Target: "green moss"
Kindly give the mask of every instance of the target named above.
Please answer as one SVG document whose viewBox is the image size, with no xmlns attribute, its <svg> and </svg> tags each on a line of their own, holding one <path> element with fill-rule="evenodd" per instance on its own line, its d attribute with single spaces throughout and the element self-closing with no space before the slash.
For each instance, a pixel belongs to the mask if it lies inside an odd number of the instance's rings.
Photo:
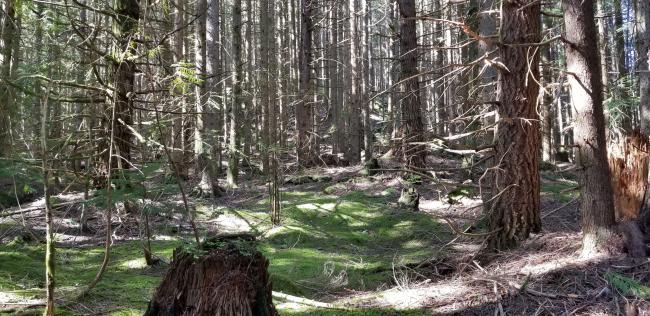
<svg viewBox="0 0 650 316">
<path fill-rule="evenodd" d="M 270 271 L 276 288 L 291 294 L 311 297 L 323 289 L 336 292 L 345 288 L 364 290 L 372 290 L 390 281 L 390 268 L 394 260 L 403 263 L 417 262 L 433 255 L 431 244 L 434 235 L 440 236 L 441 230 L 439 224 L 426 214 L 400 211 L 387 207 L 388 197 L 369 196 L 361 192 L 353 192 L 339 197 L 330 195 L 308 194 L 293 192 L 284 195 L 286 204 L 282 211 L 283 215 L 283 227 L 261 242 L 260 250 L 271 260 Z"/>
<path fill-rule="evenodd" d="M 374 290 L 384 285 L 392 285 L 391 264 L 418 262 L 434 255 L 432 241 L 446 238 L 440 225 L 427 214 L 396 210 L 388 205 L 396 199 L 394 195 L 370 196 L 362 192 L 353 192 L 340 196 L 309 192 L 283 192 L 282 226 L 272 229 L 267 212 L 265 197 L 234 209 L 214 209 L 249 221 L 255 231 L 264 233 L 257 247 L 270 261 L 269 269 L 275 290 L 312 299 L 321 299 L 322 293 L 343 293 L 345 289 Z M 90 308 L 111 315 L 132 315 L 141 314 L 167 267 L 147 267 L 144 262 L 140 242 L 134 241 L 116 244 L 112 249 L 111 261 L 104 278 L 82 303 Z M 44 250 L 43 246 L 24 243 L 0 246 L 0 290 L 25 297 L 43 297 L 44 269 Z M 94 278 L 103 256 L 103 248 L 99 246 L 74 248 L 58 248 L 57 253 L 57 297 L 72 298 Z M 286 315 L 422 315 L 421 311 L 409 313 L 386 310 L 314 310 L 297 312 L 287 311 Z M 153 253 L 168 262 L 174 249 L 181 245 L 182 241 L 152 241 Z M 202 217 L 211 218 L 212 206 L 201 206 Z"/>
<path fill-rule="evenodd" d="M 568 202 L 575 198 L 579 196 L 579 190 L 577 190 L 578 185 L 575 181 L 560 179 L 556 180 L 546 181 L 541 186 L 541 192 L 542 196 L 551 196 L 555 200 L 564 203 Z"/>
<path fill-rule="evenodd" d="M 146 267 L 140 246 L 138 242 L 129 242 L 112 247 L 112 259 L 103 279 L 96 288 L 84 300 L 84 304 L 91 307 L 95 304 L 110 304 L 112 310 L 116 311 L 127 310 L 137 310 L 137 314 L 141 314 L 150 298 L 153 290 L 164 272 L 164 268 L 158 267 Z M 30 298 L 42 297 L 44 293 L 44 245 L 30 245 L 0 246 L 0 290 L 19 296 Z M 103 257 L 103 248 L 98 247 L 90 248 L 58 248 L 56 254 L 56 268 L 57 298 L 69 298 L 73 297 L 94 278 Z M 157 241 L 152 244 L 154 253 L 158 256 L 167 258 L 171 256 L 173 249 L 180 243 L 173 241 Z"/>
</svg>

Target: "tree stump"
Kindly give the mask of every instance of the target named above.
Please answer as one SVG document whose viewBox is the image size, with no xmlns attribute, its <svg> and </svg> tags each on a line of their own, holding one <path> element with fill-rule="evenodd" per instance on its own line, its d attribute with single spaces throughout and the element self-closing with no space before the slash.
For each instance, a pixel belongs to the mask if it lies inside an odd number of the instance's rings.
<svg viewBox="0 0 650 316">
<path fill-rule="evenodd" d="M 609 164 L 611 172 L 611 180 L 613 188 L 616 218 L 619 223 L 619 227 L 625 238 L 629 254 L 634 257 L 642 257 L 646 255 L 643 235 L 639 227 L 638 222 L 648 184 L 648 169 L 650 144 L 648 137 L 635 130 L 622 141 L 609 146 Z"/>
<path fill-rule="evenodd" d="M 419 211 L 419 201 L 420 195 L 414 187 L 406 187 L 402 189 L 400 198 L 398 200 L 398 204 L 403 207 L 413 211 Z"/>
<path fill-rule="evenodd" d="M 237 236 L 215 238 L 204 243 L 204 250 L 189 250 L 182 247 L 175 250 L 173 256 L 171 266 L 151 301 L 145 314 L 149 316 L 160 315 L 175 315 L 194 316 L 203 315 L 242 316 L 251 315 L 278 315 L 272 301 L 272 289 L 267 270 L 269 262 L 256 248 L 252 238 Z"/>
</svg>

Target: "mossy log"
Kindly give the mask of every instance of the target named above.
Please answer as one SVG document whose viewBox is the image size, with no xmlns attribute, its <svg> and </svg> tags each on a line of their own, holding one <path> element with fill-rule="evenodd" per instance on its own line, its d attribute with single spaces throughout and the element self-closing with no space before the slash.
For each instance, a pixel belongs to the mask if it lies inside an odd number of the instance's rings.
<svg viewBox="0 0 650 316">
<path fill-rule="evenodd" d="M 292 175 L 294 176 L 289 176 L 285 178 L 285 184 L 290 184 L 297 185 L 309 183 L 319 183 L 328 182 L 332 181 L 332 177 L 328 175 Z"/>
<path fill-rule="evenodd" d="M 145 314 L 149 316 L 160 315 L 182 315 L 187 316 L 210 315 L 235 316 L 257 315 L 264 316 L 278 315 L 272 301 L 272 287 L 267 270 L 269 262 L 255 247 L 253 241 L 237 236 L 224 238 L 218 238 L 206 241 L 204 245 L 205 250 L 196 250 L 192 251 L 182 247 L 175 250 L 173 256 L 171 266 L 151 301 Z"/>
</svg>

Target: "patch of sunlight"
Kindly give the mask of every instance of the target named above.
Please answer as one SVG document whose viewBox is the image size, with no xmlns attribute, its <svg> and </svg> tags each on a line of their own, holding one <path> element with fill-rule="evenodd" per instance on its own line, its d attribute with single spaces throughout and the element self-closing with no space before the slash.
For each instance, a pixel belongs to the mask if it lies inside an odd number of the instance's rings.
<svg viewBox="0 0 650 316">
<path fill-rule="evenodd" d="M 402 244 L 402 248 L 407 249 L 420 249 L 429 245 L 425 242 L 421 240 L 410 240 L 403 243 Z"/>
<path fill-rule="evenodd" d="M 0 305 L 5 304 L 9 304 L 32 305 L 39 305 L 44 303 L 44 299 L 41 299 L 33 297 L 29 298 L 10 292 L 4 291 L 0 291 Z"/>
<path fill-rule="evenodd" d="M 220 232 L 233 233 L 248 232 L 253 228 L 249 225 L 247 221 L 235 215 L 229 214 L 224 214 L 210 222 L 215 225 Z"/>
<path fill-rule="evenodd" d="M 148 267 L 144 258 L 138 258 L 136 259 L 128 260 L 123 262 L 120 266 L 130 269 L 142 269 Z"/>
<path fill-rule="evenodd" d="M 291 225 L 285 225 L 281 226 L 277 226 L 272 228 L 265 232 L 263 236 L 266 238 L 270 238 L 280 234 L 283 233 L 294 232 L 298 232 L 311 235 L 315 235 L 313 231 L 307 231 L 305 228 L 297 226 Z"/>
<path fill-rule="evenodd" d="M 447 202 L 439 200 L 420 200 L 420 204 L 419 205 L 420 209 L 431 210 L 443 209 L 449 207 L 449 205 Z"/>
<path fill-rule="evenodd" d="M 305 312 L 309 311 L 313 307 L 306 305 L 301 304 L 292 302 L 284 302 L 280 303 L 276 303 L 275 305 L 277 310 L 284 312 L 289 312 L 287 311 L 296 312 Z"/>
<path fill-rule="evenodd" d="M 596 257 L 585 258 L 575 255 L 571 255 L 569 256 L 561 257 L 550 260 L 546 259 L 542 260 L 533 257 L 527 260 L 532 261 L 528 263 L 520 270 L 520 274 L 535 276 L 538 276 L 570 267 L 573 268 L 583 266 L 597 262 L 611 259 L 608 255 L 603 255 Z"/>
<path fill-rule="evenodd" d="M 297 208 L 303 210 L 312 210 L 320 212 L 331 212 L 336 207 L 336 203 L 325 203 L 321 204 L 313 203 L 304 203 L 306 204 L 301 204 L 297 205 Z"/>
<path fill-rule="evenodd" d="M 292 192 L 282 192 L 282 198 L 293 197 L 303 197 L 314 194 L 310 192 L 298 191 L 294 191 Z"/>
<path fill-rule="evenodd" d="M 462 243 L 452 244 L 452 248 L 458 252 L 459 253 L 471 253 L 479 251 L 482 247 L 481 244 Z"/>
<path fill-rule="evenodd" d="M 123 310 L 111 312 L 111 313 L 107 315 L 116 316 L 124 316 L 137 315 L 141 315 L 142 313 L 142 311 L 133 309 L 129 309 L 127 310 Z"/>
<path fill-rule="evenodd" d="M 399 228 L 400 227 L 409 227 L 415 225 L 415 223 L 413 221 L 409 220 L 405 220 L 396 224 L 395 227 Z"/>
<path fill-rule="evenodd" d="M 461 297 L 469 293 L 470 289 L 464 285 L 456 283 L 439 283 L 430 286 L 411 288 L 396 288 L 380 293 L 377 298 L 380 304 L 385 304 L 400 309 L 410 309 L 423 307 L 430 299 L 435 298 L 439 300 L 446 298 L 452 299 L 457 297 Z"/>
</svg>

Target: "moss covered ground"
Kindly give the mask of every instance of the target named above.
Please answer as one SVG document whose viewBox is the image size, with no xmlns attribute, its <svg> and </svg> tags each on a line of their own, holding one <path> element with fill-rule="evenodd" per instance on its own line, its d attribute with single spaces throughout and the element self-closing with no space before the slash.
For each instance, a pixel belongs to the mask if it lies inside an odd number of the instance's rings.
<svg viewBox="0 0 650 316">
<path fill-rule="evenodd" d="M 254 231 L 262 236 L 258 247 L 269 259 L 274 290 L 293 295 L 319 300 L 330 300 L 349 291 L 370 291 L 391 286 L 393 282 L 391 266 L 421 261 L 435 255 L 432 243 L 446 237 L 440 225 L 427 214 L 402 210 L 392 206 L 397 198 L 393 190 L 373 197 L 363 192 L 352 192 L 341 195 L 297 191 L 283 193 L 282 227 L 271 228 L 266 211 L 266 200 L 262 198 L 234 208 L 202 208 L 200 217 L 213 218 L 218 216 L 210 211 L 236 215 L 247 220 Z M 118 242 L 113 246 L 110 266 L 100 285 L 78 304 L 68 309 L 58 309 L 61 314 L 81 313 L 85 307 L 88 313 L 116 315 L 141 315 L 166 267 L 146 267 L 139 241 Z M 43 269 L 44 247 L 38 244 L 16 241 L 0 246 L 0 293 L 32 299 L 42 298 L 44 278 Z M 56 272 L 58 297 L 65 300 L 75 296 L 95 275 L 102 259 L 103 247 L 97 243 L 87 247 L 59 248 L 56 255 L 57 268 Z M 294 315 L 396 315 L 392 310 L 338 310 L 334 309 L 316 310 L 308 308 L 304 310 L 281 309 L 281 314 Z M 152 243 L 155 254 L 168 262 L 174 248 L 184 244 L 182 240 L 157 240 Z"/>
</svg>

